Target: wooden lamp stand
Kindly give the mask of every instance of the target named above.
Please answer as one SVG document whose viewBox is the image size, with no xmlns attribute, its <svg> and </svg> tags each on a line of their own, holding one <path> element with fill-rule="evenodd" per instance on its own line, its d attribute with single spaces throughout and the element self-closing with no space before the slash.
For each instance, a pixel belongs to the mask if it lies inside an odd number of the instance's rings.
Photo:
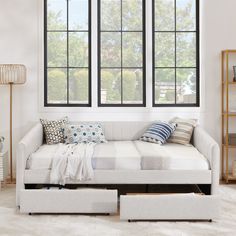
<svg viewBox="0 0 236 236">
<path fill-rule="evenodd" d="M 7 84 L 11 85 L 10 86 L 10 183 L 14 183 L 15 182 L 13 178 L 13 154 L 12 150 L 13 148 L 13 144 L 12 140 L 13 138 L 12 133 L 13 135 L 12 115 L 13 91 L 13 84 L 24 84 L 26 81 L 26 68 L 24 65 L 18 64 L 0 64 L 0 85 Z"/>
</svg>

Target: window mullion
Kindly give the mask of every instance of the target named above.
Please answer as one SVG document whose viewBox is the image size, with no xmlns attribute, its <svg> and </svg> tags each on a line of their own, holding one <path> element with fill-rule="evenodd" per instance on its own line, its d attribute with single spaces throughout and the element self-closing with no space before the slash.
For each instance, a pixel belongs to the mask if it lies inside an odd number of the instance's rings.
<svg viewBox="0 0 236 236">
<path fill-rule="evenodd" d="M 67 0 L 67 104 L 69 104 L 69 30 L 68 32 L 69 28 L 69 0 Z"/>
<path fill-rule="evenodd" d="M 124 0 L 120 0 L 121 8 L 121 104 L 123 104 L 123 6 L 122 1 Z"/>
<path fill-rule="evenodd" d="M 174 25 L 175 29 L 175 103 L 176 105 L 177 97 L 176 99 L 177 95 L 177 91 L 176 90 L 177 86 L 176 84 L 177 80 L 176 76 L 177 76 L 176 66 L 177 66 L 176 58 L 177 54 L 176 50 L 178 49 L 176 47 L 177 45 L 176 39 L 177 40 L 176 34 L 177 36 L 176 29 L 177 31 L 176 26 L 176 19 L 177 21 L 176 14 L 176 0 L 174 2 L 174 11 L 175 11 L 174 15 L 175 27 Z"/>
</svg>

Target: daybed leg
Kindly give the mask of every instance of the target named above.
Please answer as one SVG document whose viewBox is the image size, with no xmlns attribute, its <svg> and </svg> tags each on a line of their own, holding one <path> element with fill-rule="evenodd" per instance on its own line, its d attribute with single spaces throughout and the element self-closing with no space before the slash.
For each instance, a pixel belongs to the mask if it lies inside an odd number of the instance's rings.
<svg viewBox="0 0 236 236">
<path fill-rule="evenodd" d="M 29 213 L 30 217 L 32 214 L 33 213 Z"/>
<path fill-rule="evenodd" d="M 132 222 L 130 219 L 128 221 L 129 223 Z"/>
<path fill-rule="evenodd" d="M 211 224 L 212 220 L 212 219 L 210 219 L 209 221 Z"/>
</svg>

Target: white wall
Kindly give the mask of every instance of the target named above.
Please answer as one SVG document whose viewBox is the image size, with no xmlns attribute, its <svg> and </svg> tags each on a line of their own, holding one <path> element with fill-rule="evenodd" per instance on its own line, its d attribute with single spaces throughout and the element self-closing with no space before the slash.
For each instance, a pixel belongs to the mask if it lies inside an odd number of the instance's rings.
<svg viewBox="0 0 236 236">
<path fill-rule="evenodd" d="M 17 141 L 20 139 L 40 117 L 56 118 L 67 114 L 71 120 L 143 120 L 166 119 L 170 118 L 176 115 L 187 117 L 197 117 L 200 122 L 219 143 L 220 140 L 220 50 L 228 48 L 236 48 L 236 23 L 235 18 L 236 0 L 201 0 L 201 104 L 201 108 L 151 108 L 151 90 L 147 91 L 148 97 L 148 108 L 97 108 L 96 91 L 96 48 L 93 48 L 94 52 L 93 57 L 93 108 L 79 108 L 75 109 L 57 108 L 46 109 L 42 107 L 42 90 L 43 82 L 42 51 L 42 0 L 0 0 L 0 63 L 21 63 L 26 65 L 27 69 L 27 84 L 14 87 L 14 137 L 14 153 Z M 8 97 L 9 95 L 7 86 L 0 86 L 0 135 L 4 135 L 8 140 L 9 126 L 9 104 Z M 147 52 L 150 57 L 151 53 L 151 34 L 150 13 L 147 22 L 147 42 L 150 42 L 147 47 Z M 151 88 L 151 61 L 149 60 L 147 64 L 148 68 L 147 81 L 147 88 Z M 96 42 L 96 29 L 93 30 L 93 41 Z M 96 21 L 96 12 L 93 10 L 93 21 Z M 147 0 L 149 9 L 152 0 Z M 92 0 L 93 4 L 97 4 L 95 0 Z"/>
</svg>

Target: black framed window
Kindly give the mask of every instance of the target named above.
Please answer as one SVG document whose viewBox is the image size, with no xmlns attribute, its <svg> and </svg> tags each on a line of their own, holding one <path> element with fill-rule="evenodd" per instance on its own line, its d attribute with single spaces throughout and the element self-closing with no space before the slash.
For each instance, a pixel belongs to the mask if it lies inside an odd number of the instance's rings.
<svg viewBox="0 0 236 236">
<path fill-rule="evenodd" d="M 145 24 L 145 0 L 98 0 L 98 106 L 145 106 Z"/>
<path fill-rule="evenodd" d="M 199 0 L 153 0 L 153 106 L 199 106 L 199 23 Z"/>
<path fill-rule="evenodd" d="M 44 20 L 44 42 L 44 61 L 45 65 L 44 96 L 44 106 L 91 106 L 91 0 L 44 0 L 45 15 Z"/>
</svg>

